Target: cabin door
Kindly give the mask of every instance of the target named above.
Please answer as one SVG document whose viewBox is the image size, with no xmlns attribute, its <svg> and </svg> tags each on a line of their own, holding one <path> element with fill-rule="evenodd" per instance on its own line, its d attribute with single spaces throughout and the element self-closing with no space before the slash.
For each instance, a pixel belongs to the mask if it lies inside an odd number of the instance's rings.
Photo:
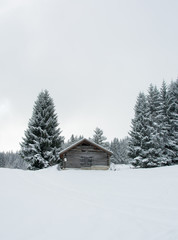
<svg viewBox="0 0 178 240">
<path fill-rule="evenodd" d="M 91 167 L 92 165 L 92 157 L 82 156 L 80 159 L 80 166 L 83 167 Z"/>
</svg>

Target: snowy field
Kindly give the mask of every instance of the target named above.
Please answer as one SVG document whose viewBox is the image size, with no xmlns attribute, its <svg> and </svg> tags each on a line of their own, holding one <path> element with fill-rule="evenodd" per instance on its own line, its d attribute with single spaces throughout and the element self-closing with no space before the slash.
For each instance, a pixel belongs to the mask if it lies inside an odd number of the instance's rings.
<svg viewBox="0 0 178 240">
<path fill-rule="evenodd" d="M 138 169 L 120 168 L 120 171 L 97 171 L 73 170 L 57 171 L 56 168 L 47 169 L 34 172 L 28 171 L 5 169 L 0 169 L 0 187 L 1 191 L 0 204 L 0 240 L 131 240 L 178 240 L 178 166 L 172 166 L 152 169 Z"/>
</svg>

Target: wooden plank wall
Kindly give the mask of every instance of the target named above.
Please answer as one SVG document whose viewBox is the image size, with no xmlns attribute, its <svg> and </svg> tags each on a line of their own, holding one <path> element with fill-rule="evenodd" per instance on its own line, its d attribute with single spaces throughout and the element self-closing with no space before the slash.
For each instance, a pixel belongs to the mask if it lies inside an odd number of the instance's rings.
<svg viewBox="0 0 178 240">
<path fill-rule="evenodd" d="M 80 161 L 81 157 L 92 157 L 92 166 L 100 166 L 98 165 L 105 166 L 109 166 L 109 162 L 108 155 L 107 153 L 101 150 L 94 147 L 94 146 L 79 145 L 74 148 L 70 150 L 66 153 L 67 162 L 66 163 L 66 167 L 69 168 L 81 168 Z"/>
</svg>

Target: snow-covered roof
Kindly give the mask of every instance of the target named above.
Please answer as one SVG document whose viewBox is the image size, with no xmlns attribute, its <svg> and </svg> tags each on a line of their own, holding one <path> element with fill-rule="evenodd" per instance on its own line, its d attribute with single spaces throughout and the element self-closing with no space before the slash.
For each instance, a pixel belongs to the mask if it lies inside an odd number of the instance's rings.
<svg viewBox="0 0 178 240">
<path fill-rule="evenodd" d="M 113 153 L 107 149 L 100 145 L 95 143 L 95 142 L 92 141 L 85 138 L 82 138 L 82 139 L 76 142 L 68 147 L 64 149 L 59 153 L 60 155 L 65 153 L 66 152 L 70 150 L 76 146 L 84 142 L 86 142 L 104 151 L 110 155 L 114 154 Z"/>
</svg>

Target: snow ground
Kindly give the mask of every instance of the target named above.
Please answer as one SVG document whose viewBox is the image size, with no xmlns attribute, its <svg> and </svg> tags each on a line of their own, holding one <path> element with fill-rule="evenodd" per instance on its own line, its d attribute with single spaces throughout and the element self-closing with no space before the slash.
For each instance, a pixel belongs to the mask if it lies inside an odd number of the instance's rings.
<svg viewBox="0 0 178 240">
<path fill-rule="evenodd" d="M 0 187 L 1 191 L 0 204 L 0 240 L 7 240 L 101 240 L 178 240 L 178 166 L 172 166 L 152 169 L 137 169 L 123 168 L 119 171 L 103 171 L 71 170 L 57 171 L 55 167 L 35 172 L 9 169 L 0 169 Z"/>
</svg>

